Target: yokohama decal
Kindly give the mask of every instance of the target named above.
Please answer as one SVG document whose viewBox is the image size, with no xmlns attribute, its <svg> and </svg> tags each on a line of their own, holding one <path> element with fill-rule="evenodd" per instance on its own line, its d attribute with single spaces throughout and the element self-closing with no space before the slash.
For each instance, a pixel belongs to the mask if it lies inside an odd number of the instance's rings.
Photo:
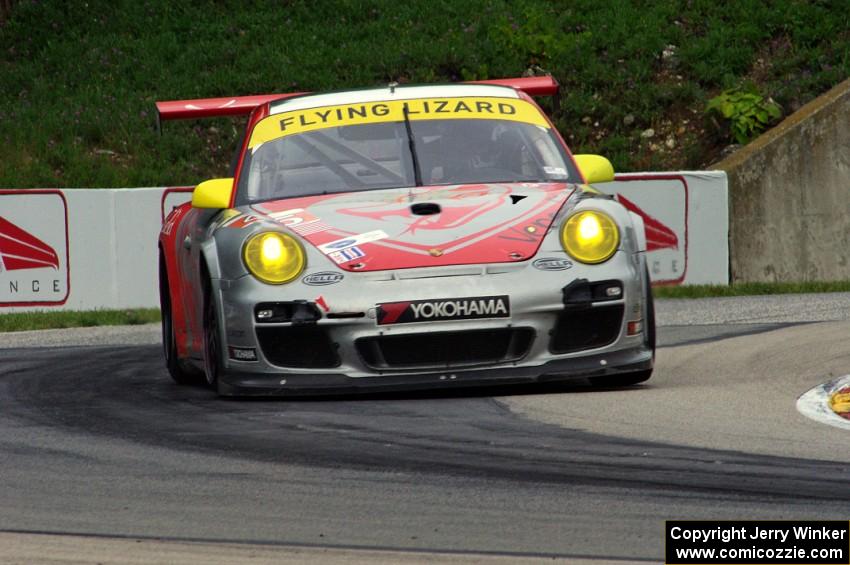
<svg viewBox="0 0 850 565">
<path fill-rule="evenodd" d="M 0 307 L 23 306 L 44 306 L 64 304 L 68 298 L 70 287 L 68 252 L 67 209 L 64 197 L 60 191 L 40 190 L 0 190 Z"/>
<path fill-rule="evenodd" d="M 505 318 L 510 316 L 510 305 L 509 296 L 505 295 L 495 296 L 460 298 L 448 298 L 402 302 L 384 303 L 377 305 L 377 325 L 383 325 L 422 322 L 471 319 Z"/>
</svg>

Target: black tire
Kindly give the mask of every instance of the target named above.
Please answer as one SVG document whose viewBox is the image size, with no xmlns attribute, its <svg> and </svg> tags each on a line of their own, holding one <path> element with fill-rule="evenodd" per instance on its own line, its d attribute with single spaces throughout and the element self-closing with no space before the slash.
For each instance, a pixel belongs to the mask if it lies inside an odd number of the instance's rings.
<svg viewBox="0 0 850 565">
<path fill-rule="evenodd" d="M 221 371 L 221 343 L 218 319 L 214 297 L 212 295 L 212 288 L 208 275 L 204 271 L 204 295 L 203 323 L 204 337 L 203 341 L 204 347 L 203 365 L 206 384 L 213 390 L 218 390 L 219 378 Z"/>
<path fill-rule="evenodd" d="M 652 359 L 654 365 L 656 350 L 656 327 L 654 301 L 650 277 L 649 278 L 648 268 L 645 267 L 645 295 L 646 313 L 645 342 L 647 346 L 652 352 Z M 648 379 L 652 372 L 650 368 L 647 376 L 644 380 Z"/>
<path fill-rule="evenodd" d="M 602 377 L 593 377 L 589 379 L 591 384 L 600 387 L 623 387 L 635 385 L 647 381 L 652 375 L 654 369 L 650 368 L 645 370 L 617 375 L 613 375 Z M 656 333 L 654 300 L 648 271 L 645 267 L 645 285 L 646 325 L 644 333 L 646 346 L 651 350 L 653 365 L 655 360 L 656 340 Z"/>
<path fill-rule="evenodd" d="M 174 332 L 168 277 L 163 258 L 160 257 L 160 288 L 161 322 L 163 351 L 166 367 L 173 380 L 180 385 L 190 385 L 199 384 L 199 372 L 187 369 L 178 357 L 176 339 Z"/>
</svg>

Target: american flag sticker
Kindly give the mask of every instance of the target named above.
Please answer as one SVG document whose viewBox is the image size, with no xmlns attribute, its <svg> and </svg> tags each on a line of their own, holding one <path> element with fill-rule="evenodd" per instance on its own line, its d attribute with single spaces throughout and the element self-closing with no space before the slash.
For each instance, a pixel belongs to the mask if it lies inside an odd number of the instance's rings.
<svg viewBox="0 0 850 565">
<path fill-rule="evenodd" d="M 330 253 L 328 255 L 335 263 L 340 264 L 346 263 L 363 257 L 366 255 L 358 246 L 354 246 L 342 250 Z"/>
</svg>

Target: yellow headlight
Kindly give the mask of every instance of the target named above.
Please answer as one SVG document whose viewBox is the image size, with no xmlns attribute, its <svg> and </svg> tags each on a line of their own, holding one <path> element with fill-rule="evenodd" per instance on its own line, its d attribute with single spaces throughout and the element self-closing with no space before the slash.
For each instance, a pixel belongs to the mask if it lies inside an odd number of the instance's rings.
<svg viewBox="0 0 850 565">
<path fill-rule="evenodd" d="M 264 232 L 252 236 L 246 243 L 243 250 L 243 259 L 247 268 L 255 277 L 263 282 L 271 284 L 283 284 L 291 281 L 303 271 L 306 263 L 305 254 L 302 247 L 292 236 L 275 232 Z"/>
<path fill-rule="evenodd" d="M 588 210 L 576 213 L 571 216 L 563 223 L 561 231 L 561 241 L 566 252 L 575 259 L 581 262 L 591 264 L 601 263 L 609 259 L 617 249 L 619 244 L 619 231 L 617 225 L 611 217 L 601 212 Z"/>
</svg>

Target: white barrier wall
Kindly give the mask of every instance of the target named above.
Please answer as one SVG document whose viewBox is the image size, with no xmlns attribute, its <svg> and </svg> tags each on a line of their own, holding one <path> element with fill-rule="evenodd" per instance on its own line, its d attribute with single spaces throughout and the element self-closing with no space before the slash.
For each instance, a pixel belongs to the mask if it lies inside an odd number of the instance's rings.
<svg viewBox="0 0 850 565">
<path fill-rule="evenodd" d="M 598 186 L 604 192 L 615 195 L 622 204 L 643 217 L 646 226 L 650 274 L 655 284 L 675 285 L 680 284 L 729 284 L 729 246 L 728 188 L 726 174 L 721 171 L 694 171 L 696 172 L 642 173 L 616 175 L 616 181 Z"/>
<path fill-rule="evenodd" d="M 158 307 L 157 270 L 157 236 L 165 212 L 191 198 L 187 189 L 136 188 L 117 189 L 0 190 L 0 310 L 7 312 L 43 309 L 76 310 Z M 727 184 L 723 172 L 683 172 L 679 173 L 647 173 L 617 176 L 617 181 L 600 186 L 633 212 L 643 217 L 646 226 L 651 276 L 656 284 L 727 284 L 729 279 Z"/>
<path fill-rule="evenodd" d="M 191 195 L 164 188 L 136 188 L 132 189 L 68 189 L 48 191 L 0 191 L 0 307 L 5 311 L 45 309 L 64 310 L 116 309 L 139 307 L 158 307 L 157 269 L 157 238 L 163 215 L 163 194 L 170 205 L 187 201 Z M 56 261 L 50 259 L 50 252 L 55 252 Z"/>
</svg>

